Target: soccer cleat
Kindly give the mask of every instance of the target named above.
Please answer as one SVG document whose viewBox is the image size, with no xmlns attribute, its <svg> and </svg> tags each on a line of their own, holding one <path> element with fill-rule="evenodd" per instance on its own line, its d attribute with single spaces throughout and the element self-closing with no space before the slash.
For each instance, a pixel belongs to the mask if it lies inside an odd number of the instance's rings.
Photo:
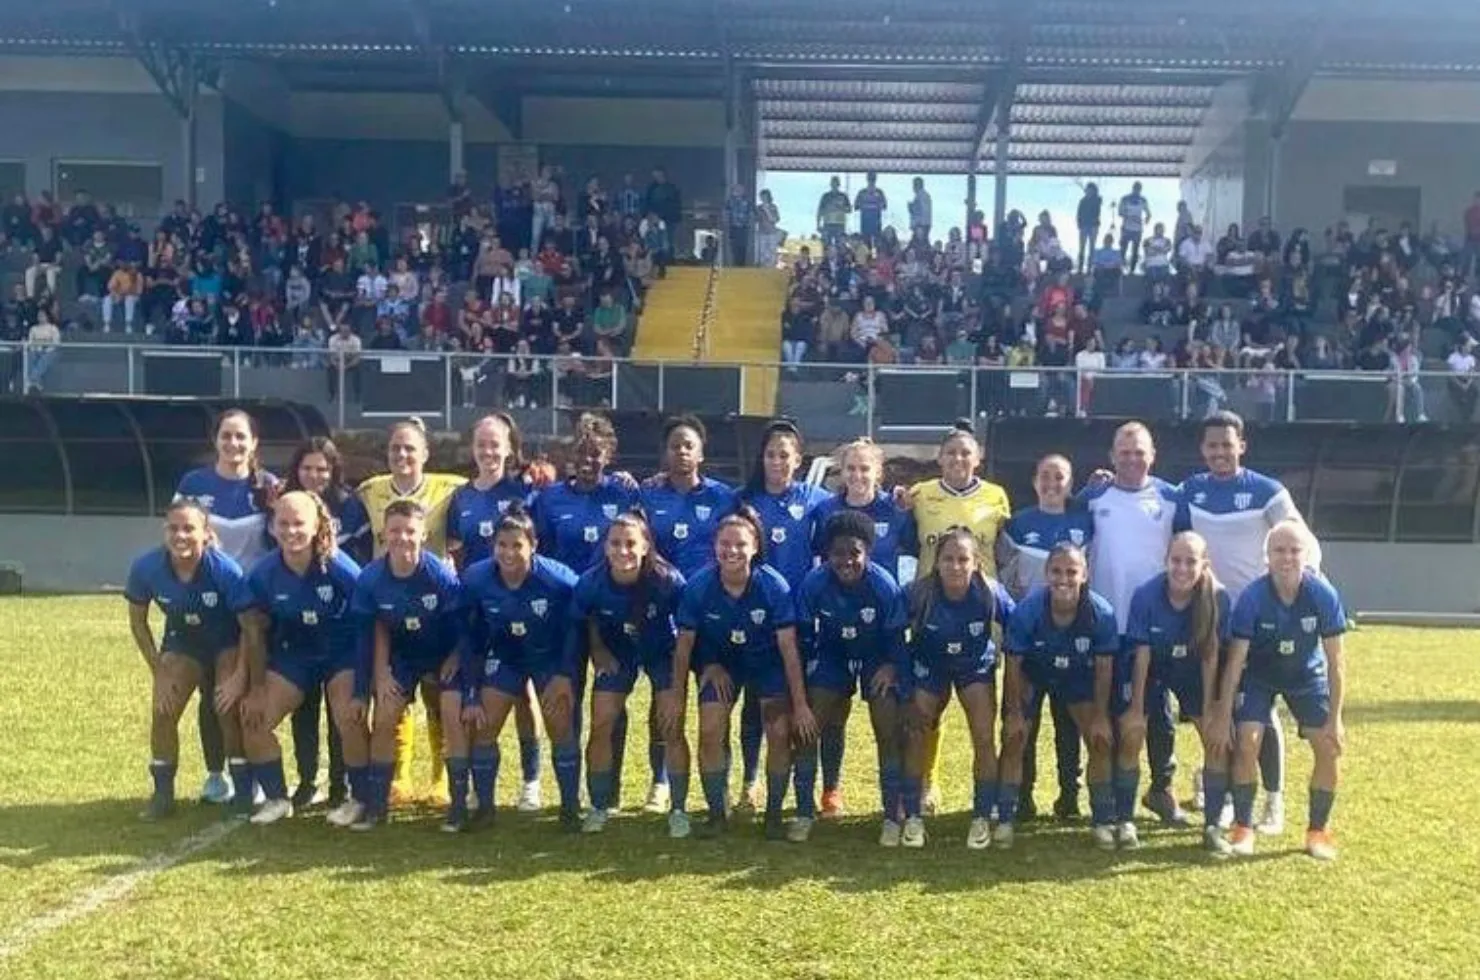
<svg viewBox="0 0 1480 980">
<path fill-rule="evenodd" d="M 783 841 L 788 839 L 787 827 L 780 812 L 765 812 L 762 830 L 764 839 L 771 841 Z"/>
<path fill-rule="evenodd" d="M 227 805 L 228 812 L 231 817 L 238 819 L 247 819 L 251 817 L 258 805 L 252 796 L 238 793 L 233 795 Z"/>
<path fill-rule="evenodd" d="M 670 789 L 668 783 L 658 782 L 650 785 L 644 805 L 644 812 L 658 814 L 668 811 L 670 804 Z"/>
<path fill-rule="evenodd" d="M 348 798 L 348 789 L 341 783 L 332 785 L 327 794 L 326 803 L 327 809 L 332 810 L 336 809 L 343 805 Z"/>
<path fill-rule="evenodd" d="M 465 812 L 449 812 L 445 817 L 440 827 L 441 832 L 448 834 L 456 834 L 464 832 L 467 828 L 468 816 Z"/>
<path fill-rule="evenodd" d="M 908 848 L 922 848 L 926 841 L 926 832 L 924 822 L 921 817 L 909 817 L 904 823 L 900 839 L 901 846 Z"/>
<path fill-rule="evenodd" d="M 347 799 L 338 806 L 330 810 L 326 816 L 326 821 L 334 827 L 347 828 L 358 822 L 362 818 L 365 808 L 362 804 L 352 799 Z"/>
<path fill-rule="evenodd" d="M 318 800 L 318 788 L 314 782 L 305 781 L 299 783 L 291 797 L 291 802 L 295 811 L 309 808 Z"/>
<path fill-rule="evenodd" d="M 1170 791 L 1166 790 L 1154 790 L 1142 796 L 1141 805 L 1159 818 L 1164 825 L 1181 827 L 1189 825 L 1189 818 Z"/>
<path fill-rule="evenodd" d="M 697 836 L 702 839 L 716 839 L 727 834 L 729 829 L 728 818 L 723 814 L 710 814 L 695 830 Z"/>
<path fill-rule="evenodd" d="M 938 789 L 933 785 L 926 787 L 922 795 L 922 815 L 935 815 L 939 811 L 941 804 L 941 798 Z"/>
<path fill-rule="evenodd" d="M 413 784 L 408 780 L 394 780 L 390 788 L 389 800 L 390 806 L 406 806 L 416 802 L 417 798 Z"/>
<path fill-rule="evenodd" d="M 989 848 L 992 842 L 991 827 L 989 819 L 981 817 L 976 817 L 971 821 L 966 842 L 966 847 L 971 850 L 984 850 Z"/>
<path fill-rule="evenodd" d="M 212 772 L 207 775 L 203 785 L 200 798 L 202 802 L 219 805 L 228 803 L 233 798 L 233 790 L 231 784 L 225 775 L 219 772 Z"/>
<path fill-rule="evenodd" d="M 1203 835 L 1204 849 L 1215 857 L 1226 858 L 1232 853 L 1228 842 L 1218 827 L 1205 827 Z"/>
<path fill-rule="evenodd" d="M 150 823 L 168 818 L 175 813 L 175 801 L 170 797 L 159 795 L 153 795 L 150 799 L 145 808 L 140 814 L 140 819 Z"/>
<path fill-rule="evenodd" d="M 814 825 L 814 818 L 804 817 L 795 817 L 787 827 L 786 836 L 787 840 L 794 843 L 804 843 L 808 841 Z"/>
<path fill-rule="evenodd" d="M 1118 829 L 1118 845 L 1121 850 L 1138 850 L 1142 847 L 1135 823 L 1128 821 L 1121 824 Z"/>
<path fill-rule="evenodd" d="M 1268 836 L 1278 836 L 1283 834 L 1285 825 L 1283 793 L 1271 792 L 1266 795 L 1264 808 L 1256 824 L 1257 833 Z"/>
<path fill-rule="evenodd" d="M 1030 795 L 1026 795 L 1019 798 L 1016 816 L 1016 820 L 1020 822 L 1032 822 L 1038 819 L 1039 814 L 1035 803 L 1033 799 Z"/>
<path fill-rule="evenodd" d="M 249 821 L 254 825 L 263 826 L 275 823 L 285 818 L 292 816 L 294 809 L 290 799 L 272 799 L 265 802 L 250 816 Z"/>
<path fill-rule="evenodd" d="M 1229 853 L 1236 856 L 1249 857 L 1255 854 L 1256 835 L 1253 828 L 1236 824 L 1228 840 Z"/>
<path fill-rule="evenodd" d="M 516 806 L 517 812 L 529 813 L 539 811 L 542 807 L 541 783 L 535 780 L 523 784 Z"/>
<path fill-rule="evenodd" d="M 468 819 L 467 828 L 468 832 L 476 832 L 491 827 L 495 821 L 495 808 L 490 807 L 486 809 L 479 809 L 472 811 Z"/>
<path fill-rule="evenodd" d="M 351 824 L 349 829 L 356 832 L 367 832 L 373 830 L 383 822 L 383 816 L 370 808 L 365 806 L 358 820 Z"/>
<path fill-rule="evenodd" d="M 1338 850 L 1333 837 L 1328 830 L 1308 830 L 1306 837 L 1305 850 L 1308 855 L 1315 859 L 1322 861 L 1335 861 L 1338 855 Z"/>
<path fill-rule="evenodd" d="M 670 811 L 668 815 L 668 835 L 670 839 L 685 839 L 690 836 L 692 829 L 690 817 L 685 811 Z"/>
<path fill-rule="evenodd" d="M 748 783 L 743 787 L 739 799 L 733 806 L 733 810 L 737 813 L 753 814 L 761 810 L 761 799 L 762 791 L 759 781 Z"/>
<path fill-rule="evenodd" d="M 1092 827 L 1091 834 L 1093 842 L 1098 849 L 1112 852 L 1116 846 L 1115 825 L 1097 825 Z"/>
<path fill-rule="evenodd" d="M 582 829 L 582 818 L 578 809 L 561 809 L 558 818 L 558 826 L 561 832 L 569 834 L 579 833 Z"/>
<path fill-rule="evenodd" d="M 609 814 L 608 810 L 592 808 L 585 816 L 581 829 L 583 834 L 598 834 L 603 832 L 609 819 Z"/>
<path fill-rule="evenodd" d="M 843 797 L 840 789 L 835 788 L 830 790 L 824 790 L 821 799 L 821 818 L 827 820 L 834 820 L 841 819 L 845 814 Z"/>
<path fill-rule="evenodd" d="M 1015 836 L 1014 825 L 1009 823 L 999 823 L 994 829 L 992 837 L 993 846 L 1004 850 L 1011 849 L 1014 843 Z"/>
<path fill-rule="evenodd" d="M 1079 808 L 1078 798 L 1077 794 L 1065 794 L 1059 795 L 1053 806 L 1054 817 L 1061 822 L 1074 822 L 1080 819 L 1081 814 Z M 1020 807 L 1020 817 L 1022 812 Z"/>
<path fill-rule="evenodd" d="M 894 820 L 886 819 L 882 824 L 879 840 L 879 846 L 886 848 L 897 848 L 901 845 L 902 828 L 900 823 Z"/>
</svg>

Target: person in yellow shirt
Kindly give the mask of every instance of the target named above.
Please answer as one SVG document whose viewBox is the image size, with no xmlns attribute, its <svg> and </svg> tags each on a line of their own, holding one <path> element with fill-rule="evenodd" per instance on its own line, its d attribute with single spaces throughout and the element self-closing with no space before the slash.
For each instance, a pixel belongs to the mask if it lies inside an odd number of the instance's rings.
<svg viewBox="0 0 1480 980">
<path fill-rule="evenodd" d="M 995 558 L 999 534 L 1012 513 L 1006 489 L 977 475 L 983 460 L 972 422 L 965 418 L 954 423 L 943 439 L 937 455 L 942 476 L 913 485 L 900 502 L 911 509 L 900 550 L 918 555 L 918 569 L 933 569 L 937 544 L 949 530 L 959 527 L 968 529 L 977 540 L 980 569 L 992 581 L 998 577 Z M 932 813 L 939 805 L 938 780 L 940 729 L 938 725 L 925 747 L 923 808 Z"/>
</svg>

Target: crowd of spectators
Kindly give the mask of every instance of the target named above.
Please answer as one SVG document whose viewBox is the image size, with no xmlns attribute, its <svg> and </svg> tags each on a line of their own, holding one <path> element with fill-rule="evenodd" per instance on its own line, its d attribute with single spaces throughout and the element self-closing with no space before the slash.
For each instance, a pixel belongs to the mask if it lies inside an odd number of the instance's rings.
<svg viewBox="0 0 1480 980">
<path fill-rule="evenodd" d="M 0 340 L 28 342 L 27 376 L 33 388 L 43 388 L 47 371 L 66 338 L 117 331 L 168 344 L 250 348 L 253 363 L 328 370 L 331 397 L 338 397 L 339 359 L 357 384 L 357 366 L 365 351 L 463 352 L 469 355 L 463 374 L 465 394 L 491 378 L 507 387 L 511 404 L 538 405 L 551 389 L 536 377 L 552 370 L 570 377 L 573 394 L 585 383 L 594 392 L 611 369 L 595 362 L 628 353 L 647 286 L 667 271 L 682 218 L 682 196 L 660 168 L 641 189 L 631 173 L 614 192 L 593 177 L 577 187 L 558 168 L 544 167 L 530 180 L 480 196 L 462 175 L 450 186 L 440 219 L 393 231 L 369 203 L 334 202 L 326 226 L 311 213 L 291 220 L 267 202 L 250 211 L 222 203 L 203 214 L 178 201 L 148 237 L 109 206 L 81 193 L 65 208 L 46 192 L 34 201 L 18 194 L 0 213 L 0 264 L 19 271 L 0 316 Z"/>
<path fill-rule="evenodd" d="M 1424 236 L 1405 224 L 1395 231 L 1337 223 L 1315 238 L 1304 228 L 1283 235 L 1267 217 L 1246 235 L 1234 224 L 1213 242 L 1181 203 L 1172 228 L 1151 220 L 1139 183 L 1119 203 L 1120 233 L 1100 236 L 1098 191 L 1090 184 L 1078 213 L 1078 254 L 1070 254 L 1047 211 L 1032 226 L 1015 210 L 990 237 L 981 212 L 937 241 L 918 223 L 906 235 L 863 219 L 856 235 L 843 231 L 849 210 L 865 211 L 873 181 L 850 203 L 835 179 L 819 205 L 820 255 L 805 247 L 791 269 L 791 287 L 782 319 L 782 359 L 793 372 L 805 363 L 1053 368 L 1037 402 L 997 399 L 991 411 L 1087 411 L 1096 373 L 1108 371 L 1201 371 L 1190 400 L 1199 412 L 1225 408 L 1234 386 L 1246 388 L 1255 411 L 1275 416 L 1297 373 L 1337 370 L 1379 373 L 1388 379 L 1388 418 L 1422 422 L 1427 416 L 1419 370 L 1447 370 L 1454 416 L 1471 420 L 1476 406 L 1475 337 L 1480 336 L 1480 192 L 1466 214 L 1464 242 L 1451 241 L 1435 227 Z"/>
</svg>

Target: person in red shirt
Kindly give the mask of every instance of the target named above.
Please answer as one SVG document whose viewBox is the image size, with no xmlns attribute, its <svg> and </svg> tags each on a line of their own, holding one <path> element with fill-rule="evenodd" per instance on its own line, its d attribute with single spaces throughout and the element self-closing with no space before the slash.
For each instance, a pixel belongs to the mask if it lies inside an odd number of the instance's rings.
<svg viewBox="0 0 1480 980">
<path fill-rule="evenodd" d="M 447 301 L 447 293 L 445 289 L 437 289 L 432 294 L 432 298 L 421 307 L 420 321 L 423 328 L 430 326 L 439 337 L 446 337 L 451 327 L 452 312 Z"/>
<path fill-rule="evenodd" d="M 1060 273 L 1050 285 L 1041 294 L 1039 302 L 1039 312 L 1046 317 L 1058 307 L 1068 310 L 1075 304 L 1076 298 L 1072 287 L 1069 282 L 1067 274 Z"/>
</svg>

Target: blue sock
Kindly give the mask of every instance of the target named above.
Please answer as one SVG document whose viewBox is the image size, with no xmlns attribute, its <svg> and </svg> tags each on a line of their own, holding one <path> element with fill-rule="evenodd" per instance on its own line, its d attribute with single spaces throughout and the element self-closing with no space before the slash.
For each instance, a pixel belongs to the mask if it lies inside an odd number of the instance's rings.
<svg viewBox="0 0 1480 980">
<path fill-rule="evenodd" d="M 710 817 L 726 817 L 725 805 L 727 778 L 727 773 L 723 770 L 701 772 L 701 782 Z"/>
<path fill-rule="evenodd" d="M 587 772 L 587 789 L 591 804 L 593 810 L 602 811 L 610 808 L 612 799 L 613 787 L 613 774 L 611 770 L 599 771 L 593 769 Z"/>
<path fill-rule="evenodd" d="M 288 795 L 283 761 L 281 755 L 271 761 L 252 765 L 251 770 L 252 776 L 248 779 L 254 779 L 262 788 L 265 798 L 269 800 L 286 799 Z"/>
<path fill-rule="evenodd" d="M 1126 769 L 1115 767 L 1112 772 L 1112 782 L 1115 804 L 1116 821 L 1121 822 L 1131 822 L 1134 818 L 1140 774 L 1139 766 Z"/>
<path fill-rule="evenodd" d="M 846 744 L 844 727 L 837 725 L 830 725 L 823 728 L 819 738 L 822 779 L 824 792 L 835 790 L 840 786 L 841 774 Z"/>
<path fill-rule="evenodd" d="M 759 773 L 759 763 L 763 737 L 763 728 L 760 714 L 759 699 L 747 695 L 741 712 L 740 733 L 744 785 L 749 786 L 757 781 Z"/>
<path fill-rule="evenodd" d="M 370 798 L 368 781 L 369 767 L 365 766 L 346 766 L 346 773 L 351 799 L 363 805 L 368 804 Z"/>
<path fill-rule="evenodd" d="M 519 743 L 520 762 L 522 778 L 525 783 L 535 782 L 539 780 L 541 767 L 541 744 L 537 737 L 532 737 L 528 739 L 520 738 Z"/>
<path fill-rule="evenodd" d="M 901 791 L 901 801 L 906 819 L 915 818 L 921 816 L 922 800 L 922 779 L 915 777 L 904 776 L 900 781 Z"/>
<path fill-rule="evenodd" d="M 1115 816 L 1115 793 L 1111 782 L 1089 783 L 1089 793 L 1092 824 L 1096 826 L 1105 826 L 1113 823 Z"/>
<path fill-rule="evenodd" d="M 976 779 L 974 783 L 973 804 L 973 818 L 986 819 L 990 817 L 992 806 L 996 802 L 997 784 L 995 780 Z"/>
<path fill-rule="evenodd" d="M 766 786 L 767 792 L 765 810 L 767 817 L 779 817 L 783 807 L 787 790 L 789 772 L 774 773 L 767 770 L 766 779 Z"/>
<path fill-rule="evenodd" d="M 1244 827 L 1249 827 L 1253 825 L 1253 811 L 1256 792 L 1256 784 L 1252 783 L 1241 784 L 1236 782 L 1231 788 L 1234 810 L 1235 824 Z"/>
<path fill-rule="evenodd" d="M 234 797 L 238 800 L 253 801 L 255 784 L 253 777 L 253 767 L 243 758 L 229 758 L 227 768 L 233 784 Z"/>
<path fill-rule="evenodd" d="M 497 776 L 501 758 L 500 748 L 496 743 L 491 745 L 474 745 L 471 750 L 470 770 L 474 791 L 480 811 L 493 813 Z"/>
<path fill-rule="evenodd" d="M 902 774 L 898 765 L 893 763 L 880 765 L 878 778 L 883 816 L 887 820 L 897 820 L 900 798 Z"/>
<path fill-rule="evenodd" d="M 666 764 L 666 747 L 664 743 L 655 741 L 649 744 L 648 757 L 652 778 L 652 782 L 656 785 L 668 784 L 670 779 Z"/>
<path fill-rule="evenodd" d="M 1334 804 L 1335 790 L 1324 790 L 1311 787 L 1310 792 L 1308 829 L 1312 831 L 1324 831 L 1327 827 L 1332 809 Z"/>
<path fill-rule="evenodd" d="M 562 814 L 578 813 L 580 808 L 579 790 L 580 780 L 580 754 L 577 742 L 555 745 L 553 752 L 554 766 L 560 798 L 560 809 Z"/>
<path fill-rule="evenodd" d="M 153 792 L 155 797 L 167 800 L 175 800 L 175 780 L 178 767 L 177 763 L 172 763 L 154 759 L 150 764 L 150 772 L 154 788 Z"/>
<path fill-rule="evenodd" d="M 796 812 L 798 817 L 807 818 L 816 818 L 816 805 L 815 790 L 818 771 L 818 750 L 814 744 L 801 748 L 795 759 L 794 784 L 796 796 Z"/>
<path fill-rule="evenodd" d="M 470 770 L 470 762 L 468 756 L 456 756 L 445 759 L 449 782 L 450 804 L 448 814 L 449 820 L 462 819 L 467 816 Z"/>
<path fill-rule="evenodd" d="M 1021 791 L 1021 784 L 1004 783 L 998 783 L 997 792 L 997 808 L 998 824 L 1013 825 L 1016 819 Z"/>
<path fill-rule="evenodd" d="M 611 737 L 612 755 L 611 786 L 608 798 L 609 804 L 615 806 L 620 804 L 621 784 L 621 777 L 624 770 L 625 752 L 627 741 L 629 722 L 628 713 L 625 709 L 619 713 L 614 723 Z"/>
<path fill-rule="evenodd" d="M 369 768 L 369 779 L 371 795 L 369 810 L 375 816 L 383 817 L 389 810 L 389 796 L 394 770 L 394 762 L 372 762 Z"/>
<path fill-rule="evenodd" d="M 1225 799 L 1228 793 L 1228 772 L 1216 772 L 1204 767 L 1203 774 L 1204 818 L 1204 827 L 1217 827 Z"/>
<path fill-rule="evenodd" d="M 689 781 L 690 775 L 688 771 L 670 771 L 668 775 L 671 788 L 670 806 L 672 812 L 686 812 L 687 802 L 689 791 Z"/>
<path fill-rule="evenodd" d="M 1284 763 L 1285 741 L 1283 728 L 1276 717 L 1264 730 L 1258 760 L 1262 785 L 1266 793 L 1282 792 L 1284 785 Z"/>
</svg>

